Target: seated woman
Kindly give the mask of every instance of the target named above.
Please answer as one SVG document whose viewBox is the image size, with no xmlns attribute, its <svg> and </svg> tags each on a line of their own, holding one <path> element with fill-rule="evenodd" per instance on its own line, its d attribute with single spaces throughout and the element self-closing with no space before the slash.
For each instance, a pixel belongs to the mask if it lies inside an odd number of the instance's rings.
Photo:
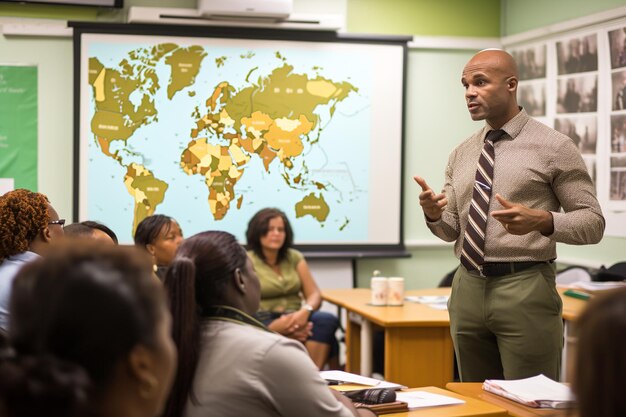
<svg viewBox="0 0 626 417">
<path fill-rule="evenodd" d="M 339 324 L 337 317 L 329 313 L 317 311 L 321 304 L 321 293 L 312 276 L 307 263 L 302 254 L 291 247 L 293 242 L 293 232 L 286 215 L 278 209 L 266 208 L 256 213 L 250 221 L 246 234 L 249 249 L 248 254 L 261 283 L 261 308 L 256 316 L 272 330 L 291 338 L 303 341 L 315 365 L 321 370 L 327 362 L 330 368 L 338 368 L 338 345 L 335 334 Z M 306 326 L 308 322 L 312 322 L 312 330 Z"/>
<path fill-rule="evenodd" d="M 70 244 L 51 249 L 47 256 L 25 266 L 16 278 L 11 297 L 8 342 L 11 348 L 0 355 L 0 414 L 15 417 L 40 416 L 66 416 L 120 417 L 127 416 L 155 417 L 161 414 L 175 374 L 176 352 L 171 336 L 171 319 L 162 287 L 153 280 L 150 259 L 139 250 L 86 242 L 79 246 Z"/>
<path fill-rule="evenodd" d="M 590 301 L 589 305 L 577 321 L 578 335 L 577 354 L 572 388 L 577 397 L 579 417 L 621 417 L 626 416 L 626 398 L 623 387 L 626 379 L 626 288 L 622 288 L 599 295 Z"/>
<path fill-rule="evenodd" d="M 164 285 L 168 291 L 173 315 L 173 336 L 179 351 L 179 368 L 173 390 L 166 408 L 165 417 L 205 417 L 209 416 L 232 417 L 248 416 L 263 417 L 294 416 L 304 417 L 317 416 L 373 416 L 369 410 L 355 410 L 347 398 L 328 388 L 301 344 L 270 331 L 251 316 L 258 310 L 260 295 L 260 284 L 244 249 L 233 236 L 226 232 L 210 231 L 191 236 L 182 243 L 171 266 L 167 271 Z"/>
<path fill-rule="evenodd" d="M 177 249 L 183 239 L 182 231 L 176 220 L 169 216 L 157 214 L 145 218 L 138 224 L 135 232 L 134 239 L 135 245 L 146 249 L 152 257 L 154 266 L 154 271 L 161 280 L 164 278 L 165 271 L 170 264 L 174 257 Z"/>
</svg>

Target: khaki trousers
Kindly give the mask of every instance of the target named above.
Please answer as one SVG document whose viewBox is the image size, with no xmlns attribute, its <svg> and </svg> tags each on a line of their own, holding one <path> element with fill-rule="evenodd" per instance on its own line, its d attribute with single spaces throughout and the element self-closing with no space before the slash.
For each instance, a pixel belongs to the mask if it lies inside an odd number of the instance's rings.
<svg viewBox="0 0 626 417">
<path fill-rule="evenodd" d="M 466 382 L 481 382 L 487 379 L 518 379 L 543 374 L 555 380 L 559 380 L 563 339 L 562 302 L 555 285 L 555 265 L 547 263 L 535 266 L 520 272 L 500 277 L 482 277 L 459 266 L 453 281 L 451 296 L 448 304 L 451 330 L 461 381 Z"/>
</svg>

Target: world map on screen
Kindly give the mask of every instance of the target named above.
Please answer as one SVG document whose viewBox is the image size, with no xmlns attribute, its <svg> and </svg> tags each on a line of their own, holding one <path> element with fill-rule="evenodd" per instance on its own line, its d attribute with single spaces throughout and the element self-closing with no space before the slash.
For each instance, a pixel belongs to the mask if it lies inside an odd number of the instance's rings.
<svg viewBox="0 0 626 417">
<path fill-rule="evenodd" d="M 247 221 L 262 207 L 279 207 L 287 213 L 298 235 L 310 241 L 358 241 L 366 239 L 369 156 L 369 104 L 367 58 L 341 54 L 320 54 L 304 49 L 272 50 L 171 43 L 148 44 L 92 43 L 89 49 L 88 78 L 90 99 L 89 188 L 89 217 L 105 222 L 122 235 L 122 241 L 130 241 L 137 224 L 144 218 L 155 213 L 169 214 L 179 221 L 186 235 L 208 229 L 227 230 L 243 240 Z M 345 69 L 356 65 L 360 68 L 356 75 L 346 75 Z"/>
</svg>

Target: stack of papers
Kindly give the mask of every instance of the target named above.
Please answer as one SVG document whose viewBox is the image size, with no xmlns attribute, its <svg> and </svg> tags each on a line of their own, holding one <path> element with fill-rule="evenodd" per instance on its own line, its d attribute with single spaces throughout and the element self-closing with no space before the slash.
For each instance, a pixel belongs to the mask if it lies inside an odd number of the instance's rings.
<svg viewBox="0 0 626 417">
<path fill-rule="evenodd" d="M 432 308 L 439 310 L 447 310 L 447 303 L 450 296 L 444 295 L 440 296 L 406 296 L 405 299 L 407 301 L 425 304 Z"/>
<path fill-rule="evenodd" d="M 342 371 L 330 370 L 332 371 L 320 371 L 320 376 L 329 383 L 336 384 L 332 387 L 339 391 L 343 391 L 360 390 L 370 388 L 374 388 L 378 389 L 389 388 L 396 390 L 407 388 L 404 386 L 399 384 L 366 377 Z"/>
<path fill-rule="evenodd" d="M 574 400 L 570 389 L 565 385 L 552 380 L 543 375 L 539 375 L 534 377 L 517 380 L 486 380 L 483 384 L 483 390 L 502 396 L 530 407 L 541 408 L 569 408 L 574 406 Z"/>
</svg>

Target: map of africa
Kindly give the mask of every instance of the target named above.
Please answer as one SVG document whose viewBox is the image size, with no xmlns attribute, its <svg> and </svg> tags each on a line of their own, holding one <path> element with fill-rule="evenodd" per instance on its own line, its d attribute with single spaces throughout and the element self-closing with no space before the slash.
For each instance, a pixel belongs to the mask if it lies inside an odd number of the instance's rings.
<svg viewBox="0 0 626 417">
<path fill-rule="evenodd" d="M 138 223 L 147 216 L 157 213 L 167 214 L 177 219 L 186 235 L 209 229 L 227 230 L 243 241 L 248 220 L 261 208 L 271 206 L 283 209 L 292 222 L 298 239 L 311 242 L 328 241 L 363 241 L 367 232 L 367 192 L 369 157 L 369 104 L 367 59 L 361 56 L 318 54 L 305 48 L 275 50 L 167 42 L 148 45 L 101 42 L 90 44 L 88 67 L 90 121 L 89 166 L 89 217 L 107 223 L 128 243 Z M 356 68 L 358 72 L 348 73 L 345 68 Z"/>
</svg>

